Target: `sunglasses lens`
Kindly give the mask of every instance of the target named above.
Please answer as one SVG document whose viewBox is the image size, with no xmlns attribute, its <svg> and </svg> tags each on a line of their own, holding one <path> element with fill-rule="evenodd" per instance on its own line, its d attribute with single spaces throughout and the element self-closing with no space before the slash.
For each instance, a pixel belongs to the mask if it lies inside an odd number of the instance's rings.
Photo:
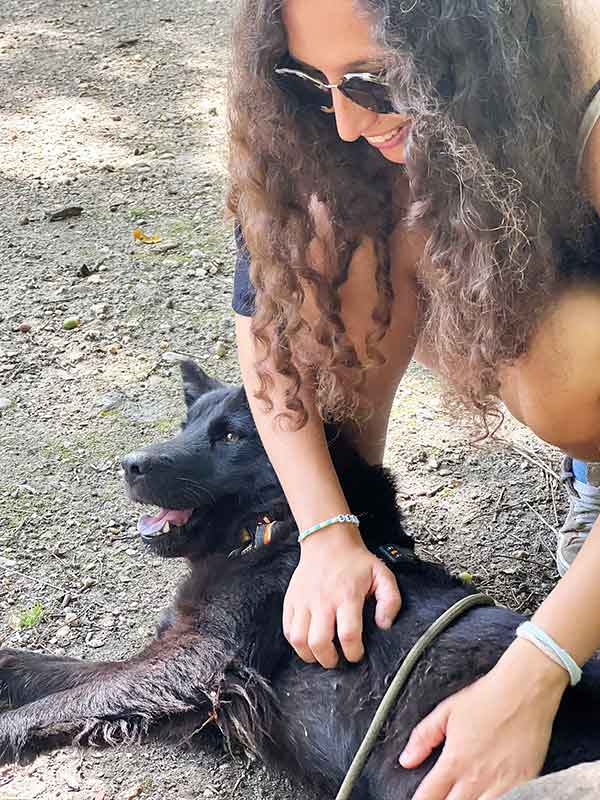
<svg viewBox="0 0 600 800">
<path fill-rule="evenodd" d="M 280 84 L 286 91 L 294 96 L 301 106 L 316 107 L 318 108 L 322 106 L 330 107 L 332 105 L 331 92 L 328 90 L 323 90 L 307 78 L 303 78 L 299 76 L 291 74 L 280 75 Z"/>
<path fill-rule="evenodd" d="M 341 91 L 352 101 L 362 107 L 380 114 L 394 113 L 394 109 L 390 100 L 389 93 L 389 88 L 385 85 L 372 82 L 356 77 L 352 77 L 344 81 Z"/>
</svg>

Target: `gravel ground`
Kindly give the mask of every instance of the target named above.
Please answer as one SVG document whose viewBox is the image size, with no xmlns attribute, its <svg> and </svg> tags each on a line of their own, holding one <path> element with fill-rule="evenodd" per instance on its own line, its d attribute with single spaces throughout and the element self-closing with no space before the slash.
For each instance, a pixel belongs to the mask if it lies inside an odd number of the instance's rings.
<svg viewBox="0 0 600 800">
<path fill-rule="evenodd" d="M 176 431 L 183 407 L 173 353 L 191 354 L 216 375 L 232 380 L 238 377 L 230 300 L 234 251 L 231 227 L 224 220 L 224 87 L 229 49 L 227 4 L 206 0 L 154 0 L 136 4 L 121 0 L 3 0 L 0 9 L 0 546 L 0 644 L 99 659 L 130 656 L 146 641 L 183 568 L 147 556 L 134 531 L 138 511 L 126 501 L 118 472 L 122 454 Z M 442 413 L 440 388 L 429 372 L 413 365 L 394 405 L 387 459 L 400 478 L 401 496 L 422 553 L 458 573 L 467 571 L 481 588 L 515 609 L 533 611 L 557 579 L 552 560 L 554 533 L 565 507 L 555 476 L 559 457 L 518 426 L 507 421 L 496 440 L 483 446 L 470 445 L 468 428 Z M 313 796 L 257 764 L 226 754 L 209 737 L 200 752 L 152 744 L 105 751 L 61 750 L 24 767 L 0 769 L 0 798 L 154 799 L 226 798 L 310 800 Z M 134 228 L 161 239 L 149 245 L 133 239 Z M 74 208 L 76 215 L 52 221 L 52 213 Z"/>
</svg>

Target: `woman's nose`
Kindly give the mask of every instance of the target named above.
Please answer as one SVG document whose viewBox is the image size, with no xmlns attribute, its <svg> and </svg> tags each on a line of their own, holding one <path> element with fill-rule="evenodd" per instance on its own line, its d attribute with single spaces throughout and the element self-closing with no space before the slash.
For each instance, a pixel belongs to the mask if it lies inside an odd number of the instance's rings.
<svg viewBox="0 0 600 800">
<path fill-rule="evenodd" d="M 365 130 L 372 126 L 377 114 L 374 112 L 364 108 L 353 102 L 337 89 L 332 89 L 333 108 L 336 119 L 336 124 L 339 136 L 342 140 L 351 142 L 359 138 Z"/>
</svg>

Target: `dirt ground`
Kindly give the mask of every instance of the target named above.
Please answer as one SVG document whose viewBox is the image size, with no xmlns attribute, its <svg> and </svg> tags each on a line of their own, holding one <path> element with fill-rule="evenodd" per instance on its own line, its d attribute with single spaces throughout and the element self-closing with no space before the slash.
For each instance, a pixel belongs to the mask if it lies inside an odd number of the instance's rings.
<svg viewBox="0 0 600 800">
<path fill-rule="evenodd" d="M 224 153 L 224 90 L 229 48 L 227 4 L 211 0 L 148 0 L 140 4 L 121 0 L 1 0 L 0 21 L 0 644 L 97 659 L 127 657 L 145 643 L 183 568 L 146 555 L 134 530 L 139 511 L 126 501 L 118 472 L 124 453 L 175 431 L 183 409 L 174 354 L 194 355 L 209 371 L 233 381 L 238 375 L 230 305 L 234 251 L 231 227 L 223 221 Z M 430 373 L 413 365 L 397 396 L 386 458 L 400 478 L 401 496 L 422 554 L 472 578 L 499 601 L 525 612 L 534 610 L 557 579 L 551 555 L 565 502 L 555 476 L 560 458 L 518 426 L 507 422 L 498 440 L 479 447 L 470 445 L 467 428 L 442 414 L 440 388 Z M 281 799 L 313 797 L 257 764 L 226 754 L 209 738 L 204 749 L 194 753 L 180 745 L 125 747 L 110 751 L 60 750 L 25 767 L 0 769 L 0 798 L 97 800 L 213 798 Z M 53 222 L 47 214 L 75 205 L 82 214 Z M 155 246 L 133 241 L 134 228 L 162 238 Z"/>
</svg>

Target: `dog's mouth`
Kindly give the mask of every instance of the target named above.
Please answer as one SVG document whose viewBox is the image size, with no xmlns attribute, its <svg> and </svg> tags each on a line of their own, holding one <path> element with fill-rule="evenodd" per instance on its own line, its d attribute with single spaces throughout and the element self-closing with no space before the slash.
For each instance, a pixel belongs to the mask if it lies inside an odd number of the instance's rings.
<svg viewBox="0 0 600 800">
<path fill-rule="evenodd" d="M 171 535 L 178 532 L 188 524 L 194 512 L 194 509 L 172 509 L 160 508 L 159 513 L 153 516 L 145 514 L 141 516 L 136 527 L 143 540 L 148 541 L 155 541 L 161 537 Z"/>
</svg>

